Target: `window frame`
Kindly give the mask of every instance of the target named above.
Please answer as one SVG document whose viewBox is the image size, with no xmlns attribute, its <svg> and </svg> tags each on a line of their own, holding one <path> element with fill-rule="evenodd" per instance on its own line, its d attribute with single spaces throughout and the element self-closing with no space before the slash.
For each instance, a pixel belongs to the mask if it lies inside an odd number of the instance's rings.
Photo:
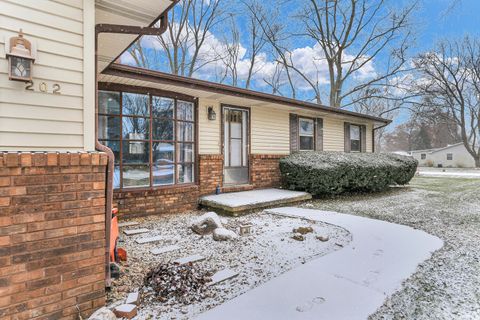
<svg viewBox="0 0 480 320">
<path fill-rule="evenodd" d="M 316 122 L 315 118 L 308 117 L 302 116 L 297 116 L 297 124 L 298 130 L 297 134 L 298 144 L 298 151 L 301 152 L 315 151 L 316 149 Z M 302 120 L 306 120 L 313 123 L 313 129 L 312 136 L 306 135 L 301 135 L 300 130 L 301 132 L 301 128 L 300 123 Z M 313 138 L 313 142 L 312 149 L 301 149 L 301 139 L 299 139 L 303 136 L 304 137 L 311 137 Z"/>
<path fill-rule="evenodd" d="M 453 153 L 446 153 L 446 157 L 447 161 L 453 161 Z M 450 155 L 450 159 L 449 157 Z"/>
<path fill-rule="evenodd" d="M 103 113 L 97 112 L 96 117 L 105 116 L 109 117 L 112 116 L 120 118 L 120 135 L 119 139 L 113 139 L 105 138 L 101 139 L 97 136 L 100 143 L 105 144 L 109 142 L 115 142 L 119 143 L 119 156 L 116 160 L 115 166 L 120 170 L 120 187 L 114 189 L 116 192 L 137 191 L 178 188 L 198 185 L 198 120 L 198 98 L 182 94 L 156 89 L 116 84 L 112 83 L 99 83 L 98 91 L 106 92 L 119 93 L 119 98 L 120 110 L 119 114 Z M 149 110 L 148 117 L 140 116 L 133 116 L 147 119 L 149 130 L 148 135 L 148 139 L 136 140 L 124 139 L 123 134 L 123 117 L 132 117 L 132 115 L 123 115 L 123 99 L 124 93 L 142 94 L 147 96 Z M 153 143 L 166 143 L 173 144 L 173 160 L 171 165 L 173 165 L 174 177 L 172 184 L 154 185 L 154 152 Z M 148 143 L 149 153 L 148 157 L 149 162 L 145 164 L 132 164 L 124 163 L 123 156 L 123 147 L 124 143 L 130 141 Z M 124 166 L 137 166 L 148 165 L 149 169 L 149 186 L 124 186 L 123 170 Z M 154 120 L 159 120 L 164 118 L 173 122 L 173 140 L 153 139 L 154 133 L 153 126 Z M 166 117 L 159 117 L 153 116 L 153 101 L 154 97 L 173 99 L 173 111 L 172 118 Z M 193 120 L 177 119 L 177 107 L 179 101 L 192 103 L 193 111 Z M 193 129 L 192 131 L 193 137 L 192 141 L 181 141 L 177 135 L 177 131 L 178 123 L 193 123 Z M 191 165 L 193 171 L 192 182 L 182 183 L 179 182 L 179 172 L 178 168 L 182 165 Z M 179 156 L 177 148 L 179 144 L 187 144 L 192 145 L 192 161 L 179 161 Z"/>
<path fill-rule="evenodd" d="M 350 132 L 349 133 L 350 152 L 355 153 L 362 153 L 362 126 L 360 125 L 354 124 L 350 124 L 349 127 Z M 358 140 L 356 139 L 352 139 L 352 129 L 353 127 L 357 127 L 359 131 L 359 136 Z M 358 150 L 353 150 L 352 145 L 352 141 L 358 141 L 358 146 L 359 146 Z"/>
</svg>

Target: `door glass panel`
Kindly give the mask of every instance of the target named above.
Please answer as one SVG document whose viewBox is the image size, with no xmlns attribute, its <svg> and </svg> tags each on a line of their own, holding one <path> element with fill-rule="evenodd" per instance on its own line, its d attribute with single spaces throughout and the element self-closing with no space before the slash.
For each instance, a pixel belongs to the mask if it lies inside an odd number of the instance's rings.
<svg viewBox="0 0 480 320">
<path fill-rule="evenodd" d="M 231 139 L 230 142 L 231 143 L 230 154 L 231 157 L 230 166 L 234 167 L 238 167 L 242 165 L 242 147 L 241 140 L 235 139 Z"/>
</svg>

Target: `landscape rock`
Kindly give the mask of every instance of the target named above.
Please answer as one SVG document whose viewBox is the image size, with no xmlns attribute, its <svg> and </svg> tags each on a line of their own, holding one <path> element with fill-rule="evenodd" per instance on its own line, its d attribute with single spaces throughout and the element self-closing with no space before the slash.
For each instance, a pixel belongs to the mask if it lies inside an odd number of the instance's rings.
<svg viewBox="0 0 480 320">
<path fill-rule="evenodd" d="M 301 234 L 294 234 L 292 237 L 292 239 L 299 241 L 304 241 L 305 239 L 305 237 Z"/>
<path fill-rule="evenodd" d="M 122 318 L 131 319 L 137 315 L 137 308 L 135 305 L 129 304 L 123 304 L 118 306 L 114 308 L 114 313 L 118 318 Z"/>
<path fill-rule="evenodd" d="M 329 240 L 329 237 L 327 236 L 316 236 L 316 239 L 321 240 L 319 241 L 325 242 Z"/>
<path fill-rule="evenodd" d="M 309 234 L 307 233 L 311 233 L 313 232 L 313 228 L 311 227 L 299 227 L 295 229 L 293 229 L 294 234 L 295 233 L 298 233 L 302 235 Z"/>
<path fill-rule="evenodd" d="M 211 233 L 216 229 L 222 227 L 222 224 L 219 217 L 218 216 L 215 212 L 208 212 L 197 218 L 192 222 L 191 227 L 192 231 L 200 235 L 206 235 Z"/>
<path fill-rule="evenodd" d="M 89 320 L 116 320 L 117 318 L 115 314 L 109 309 L 105 307 L 102 307 L 94 312 L 88 319 Z"/>
<path fill-rule="evenodd" d="M 238 238 L 238 235 L 234 232 L 230 230 L 223 228 L 218 228 L 213 231 L 213 239 L 216 241 L 226 241 Z"/>
</svg>

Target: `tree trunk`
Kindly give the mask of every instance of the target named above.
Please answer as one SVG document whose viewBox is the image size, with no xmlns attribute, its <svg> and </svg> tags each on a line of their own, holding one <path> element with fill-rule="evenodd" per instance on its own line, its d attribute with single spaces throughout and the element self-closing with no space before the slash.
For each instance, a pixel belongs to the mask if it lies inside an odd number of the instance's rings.
<svg viewBox="0 0 480 320">
<path fill-rule="evenodd" d="M 480 156 L 476 156 L 478 157 L 474 157 L 475 163 L 476 168 L 480 168 Z"/>
</svg>

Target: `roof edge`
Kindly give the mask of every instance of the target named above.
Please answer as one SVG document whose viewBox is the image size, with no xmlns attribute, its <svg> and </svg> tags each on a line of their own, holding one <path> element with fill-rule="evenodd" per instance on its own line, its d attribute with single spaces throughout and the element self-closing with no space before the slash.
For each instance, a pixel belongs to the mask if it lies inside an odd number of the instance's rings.
<svg viewBox="0 0 480 320">
<path fill-rule="evenodd" d="M 322 111 L 360 118 L 374 121 L 386 124 L 390 124 L 392 120 L 360 113 L 352 111 L 334 108 L 309 102 L 294 99 L 232 86 L 198 79 L 175 75 L 163 72 L 125 65 L 116 63 L 112 63 L 102 72 L 103 74 L 144 80 L 146 81 L 186 87 L 211 92 L 224 94 L 238 97 L 242 97 L 285 105 L 319 111 Z"/>
</svg>

